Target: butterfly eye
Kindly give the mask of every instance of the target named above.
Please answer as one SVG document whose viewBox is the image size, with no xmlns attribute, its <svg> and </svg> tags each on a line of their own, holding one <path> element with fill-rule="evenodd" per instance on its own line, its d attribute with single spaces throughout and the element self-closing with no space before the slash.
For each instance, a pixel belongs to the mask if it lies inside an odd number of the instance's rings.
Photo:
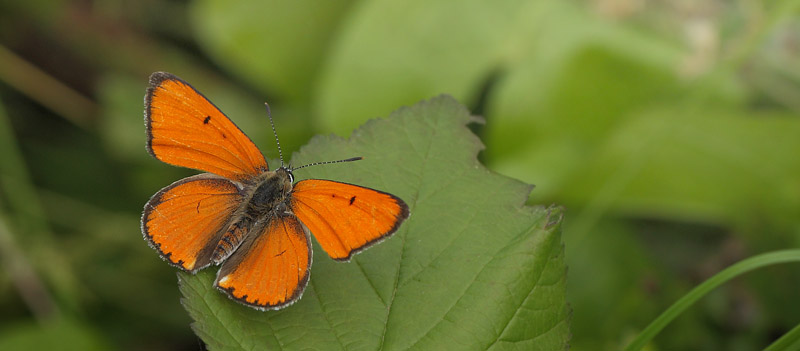
<svg viewBox="0 0 800 351">
<path fill-rule="evenodd" d="M 288 178 L 290 184 L 293 184 L 294 182 L 294 177 L 291 168 L 282 166 L 277 170 L 275 171 L 285 173 Z"/>
</svg>

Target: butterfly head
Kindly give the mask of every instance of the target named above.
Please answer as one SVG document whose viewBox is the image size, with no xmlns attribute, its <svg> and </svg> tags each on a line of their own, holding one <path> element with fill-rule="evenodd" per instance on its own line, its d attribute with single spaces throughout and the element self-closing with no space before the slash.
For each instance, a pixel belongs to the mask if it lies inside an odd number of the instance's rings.
<svg viewBox="0 0 800 351">
<path fill-rule="evenodd" d="M 277 176 L 281 178 L 281 179 L 285 179 L 290 184 L 294 183 L 294 180 L 293 171 L 290 167 L 282 166 L 275 171 Z"/>
</svg>

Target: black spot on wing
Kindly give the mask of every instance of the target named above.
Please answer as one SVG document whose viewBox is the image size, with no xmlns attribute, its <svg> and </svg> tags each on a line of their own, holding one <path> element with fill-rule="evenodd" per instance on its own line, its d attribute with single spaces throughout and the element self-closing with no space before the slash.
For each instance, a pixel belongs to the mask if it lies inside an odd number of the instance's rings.
<svg viewBox="0 0 800 351">
<path fill-rule="evenodd" d="M 203 119 L 203 124 L 208 124 L 211 119 L 211 117 L 210 116 L 206 116 L 204 120 Z"/>
</svg>

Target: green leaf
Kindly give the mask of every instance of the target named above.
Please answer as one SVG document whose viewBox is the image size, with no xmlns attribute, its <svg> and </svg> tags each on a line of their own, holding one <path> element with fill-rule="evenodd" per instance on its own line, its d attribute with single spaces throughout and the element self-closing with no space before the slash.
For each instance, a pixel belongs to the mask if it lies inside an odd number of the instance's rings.
<svg viewBox="0 0 800 351">
<path fill-rule="evenodd" d="M 582 25 L 583 30 L 566 38 L 571 44 L 552 53 L 557 59 L 543 55 L 521 63 L 517 72 L 498 88 L 496 102 L 490 108 L 491 123 L 487 128 L 487 143 L 494 147 L 486 153 L 494 170 L 534 182 L 549 195 L 565 187 L 564 183 L 572 174 L 581 173 L 577 168 L 592 158 L 595 145 L 621 124 L 630 119 L 629 113 L 667 97 L 677 89 L 677 84 L 669 75 L 669 64 L 653 60 L 645 60 L 646 56 L 621 47 L 617 42 L 637 42 L 631 39 L 622 40 L 623 34 L 616 32 L 610 33 L 606 27 L 592 28 L 597 31 L 589 37 L 587 25 Z M 663 57 L 675 57 L 674 53 L 653 46 L 649 51 L 663 51 Z"/>
<path fill-rule="evenodd" d="M 486 170 L 475 158 L 483 144 L 465 126 L 478 120 L 451 97 L 440 97 L 394 112 L 389 118 L 369 121 L 346 140 L 335 136 L 315 137 L 293 157 L 294 165 L 363 155 L 364 161 L 306 168 L 295 173 L 298 178 L 325 178 L 354 183 L 390 192 L 406 200 L 412 214 L 393 237 L 358 255 L 349 263 L 333 262 L 316 244 L 310 282 L 298 303 L 278 311 L 260 312 L 234 302 L 212 287 L 215 271 L 210 268 L 195 275 L 180 274 L 180 287 L 185 297 L 184 305 L 195 320 L 194 329 L 211 349 L 299 349 L 316 348 L 357 350 L 454 349 L 528 349 L 565 350 L 569 339 L 569 312 L 565 298 L 565 266 L 560 231 L 561 209 L 525 206 L 531 186 Z"/>
<path fill-rule="evenodd" d="M 762 224 L 762 218 L 769 218 L 777 224 L 781 221 L 793 221 L 800 208 L 800 180 L 800 160 L 787 150 L 800 150 L 800 121 L 790 114 L 765 112 L 744 114 L 740 112 L 708 109 L 701 112 L 677 108 L 654 108 L 619 126 L 606 140 L 595 147 L 592 157 L 564 181 L 561 197 L 570 203 L 581 202 L 588 196 L 606 197 L 598 201 L 611 209 L 620 212 L 676 218 L 692 219 L 703 218 L 712 222 L 745 225 L 756 227 Z"/>
<path fill-rule="evenodd" d="M 324 57 L 330 39 L 336 31 L 340 19 L 351 6 L 352 1 L 245 1 L 203 0 L 192 3 L 191 11 L 193 26 L 198 43 L 218 62 L 264 92 L 271 92 L 283 98 L 302 98 L 310 95 L 313 80 Z"/>
<path fill-rule="evenodd" d="M 800 324 L 793 328 L 788 332 L 782 336 L 766 348 L 765 347 L 765 351 L 793 350 L 800 349 Z"/>
<path fill-rule="evenodd" d="M 481 94 L 486 94 L 486 105 L 491 108 L 502 100 L 506 105 L 504 109 L 514 108 L 523 111 L 554 92 L 549 85 L 552 80 L 547 72 L 561 72 L 565 60 L 585 46 L 590 45 L 617 50 L 637 61 L 651 65 L 663 75 L 672 74 L 674 68 L 667 65 L 678 60 L 678 51 L 658 38 L 598 20 L 571 3 L 533 0 L 489 2 L 473 0 L 461 1 L 456 5 L 449 1 L 393 1 L 377 0 L 363 3 L 359 11 L 349 18 L 320 76 L 315 117 L 323 130 L 344 133 L 369 118 L 386 113 L 395 106 L 410 103 L 441 93 L 451 94 L 470 105 L 476 103 Z M 530 129 L 511 129 L 514 136 L 523 133 L 530 139 Z M 606 109 L 612 109 L 625 103 L 621 96 Z M 579 88 L 596 83 L 591 79 L 601 76 L 581 80 Z M 585 103 L 577 104 L 572 100 L 568 102 L 575 110 Z M 602 104 L 602 96 L 589 95 Z M 645 89 L 636 96 L 655 92 Z M 488 119 L 493 120 L 497 116 L 490 114 Z"/>
</svg>

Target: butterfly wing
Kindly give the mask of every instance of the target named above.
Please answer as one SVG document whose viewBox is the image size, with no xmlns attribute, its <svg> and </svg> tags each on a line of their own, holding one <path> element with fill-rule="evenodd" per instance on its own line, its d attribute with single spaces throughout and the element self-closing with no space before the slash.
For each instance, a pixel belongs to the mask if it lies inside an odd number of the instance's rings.
<svg viewBox="0 0 800 351">
<path fill-rule="evenodd" d="M 168 164 L 210 172 L 229 179 L 240 180 L 250 177 L 268 169 L 267 163 L 260 151 L 244 133 L 214 105 L 186 82 L 171 74 L 164 72 L 156 72 L 150 76 L 150 84 L 145 97 L 145 121 L 147 136 L 147 151 L 157 159 Z"/>
<path fill-rule="evenodd" d="M 141 223 L 143 235 L 153 248 L 157 250 L 163 259 L 184 270 L 194 272 L 209 265 L 214 250 L 229 225 L 233 214 L 241 204 L 242 198 L 236 185 L 227 179 L 212 174 L 206 173 L 182 179 L 160 190 L 145 205 Z"/>
<path fill-rule="evenodd" d="M 310 179 L 298 182 L 293 189 L 291 197 L 291 207 L 294 213 L 310 231 L 330 257 L 337 260 L 347 261 L 354 254 L 394 233 L 409 214 L 408 206 L 399 198 L 391 194 L 355 185 L 327 180 Z"/>
<path fill-rule="evenodd" d="M 249 234 L 242 244 L 223 264 L 218 273 L 215 285 L 233 299 L 246 305 L 260 309 L 277 309 L 295 302 L 301 295 L 308 281 L 312 255 L 308 235 L 298 220 L 294 215 L 285 213 L 272 218 L 266 223 Z"/>
</svg>

